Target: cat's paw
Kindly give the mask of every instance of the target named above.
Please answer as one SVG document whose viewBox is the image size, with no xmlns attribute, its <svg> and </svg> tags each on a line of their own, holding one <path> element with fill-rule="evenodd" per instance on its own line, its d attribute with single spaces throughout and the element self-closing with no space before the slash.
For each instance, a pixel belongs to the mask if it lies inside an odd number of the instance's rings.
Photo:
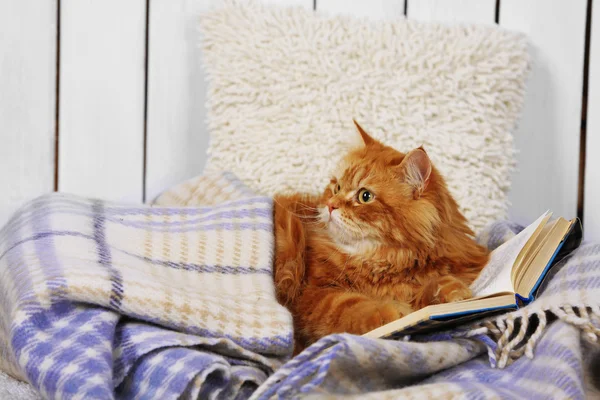
<svg viewBox="0 0 600 400">
<path fill-rule="evenodd" d="M 454 302 L 463 300 L 468 299 L 472 297 L 472 292 L 469 288 L 465 286 L 465 287 L 456 288 L 444 294 L 444 302 Z"/>
<path fill-rule="evenodd" d="M 438 290 L 435 297 L 438 303 L 447 303 L 454 302 L 467 299 L 472 297 L 472 293 L 469 287 L 462 281 L 453 276 L 443 276 L 438 282 Z"/>
<path fill-rule="evenodd" d="M 364 334 L 381 326 L 399 319 L 409 314 L 413 311 L 409 305 L 403 302 L 391 301 L 387 301 L 385 302 L 373 302 L 369 310 L 365 310 L 365 313 L 361 313 L 363 316 L 360 332 L 360 334 Z"/>
</svg>

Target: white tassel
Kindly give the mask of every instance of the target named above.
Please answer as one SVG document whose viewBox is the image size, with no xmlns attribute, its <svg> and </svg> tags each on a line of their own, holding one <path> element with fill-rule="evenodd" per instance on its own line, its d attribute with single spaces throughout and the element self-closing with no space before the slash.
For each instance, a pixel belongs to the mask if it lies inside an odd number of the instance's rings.
<svg viewBox="0 0 600 400">
<path fill-rule="evenodd" d="M 468 331 L 458 333 L 454 336 L 468 338 L 480 335 L 486 335 L 496 342 L 496 349 L 486 343 L 490 365 L 497 368 L 502 369 L 523 355 L 530 359 L 534 358 L 534 348 L 540 340 L 548 324 L 547 312 L 551 312 L 559 319 L 580 329 L 584 338 L 591 343 L 599 343 L 600 333 L 600 306 L 595 305 L 590 307 L 575 307 L 569 306 L 555 307 L 545 311 L 541 310 L 529 315 L 526 309 L 522 309 L 519 315 L 505 315 L 493 320 L 486 320 L 481 322 Z M 531 335 L 527 337 L 527 331 L 533 316 L 537 316 L 538 324 L 535 330 Z M 519 330 L 515 337 L 511 339 L 515 329 L 515 323 L 518 319 L 520 325 Z"/>
<path fill-rule="evenodd" d="M 582 330 L 584 334 L 584 336 L 589 342 L 594 343 L 598 341 L 598 336 L 600 336 L 600 329 L 593 324 L 592 318 L 587 311 L 587 307 L 578 307 L 581 316 L 577 316 L 572 306 L 555 307 L 551 311 L 560 319 L 565 322 L 575 326 Z M 600 318 L 600 312 L 595 308 L 592 310 L 594 319 Z"/>
<path fill-rule="evenodd" d="M 511 316 L 504 321 L 502 321 L 506 323 L 506 327 L 502 335 L 497 343 L 496 355 L 498 359 L 497 367 L 501 369 L 507 365 L 508 359 L 508 352 L 510 349 L 506 350 L 509 343 L 509 339 L 512 334 L 514 330 L 514 320 L 515 318 Z"/>
<path fill-rule="evenodd" d="M 546 312 L 538 312 L 535 314 L 538 318 L 538 325 L 535 331 L 531 336 L 527 342 L 525 346 L 525 355 L 530 359 L 534 357 L 533 350 L 538 341 L 542 335 L 544 331 L 547 324 Z"/>
</svg>

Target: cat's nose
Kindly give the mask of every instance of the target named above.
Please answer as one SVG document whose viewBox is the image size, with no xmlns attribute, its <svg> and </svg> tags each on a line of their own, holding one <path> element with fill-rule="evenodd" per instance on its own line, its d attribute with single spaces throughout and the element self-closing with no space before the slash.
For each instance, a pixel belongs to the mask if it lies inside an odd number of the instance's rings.
<svg viewBox="0 0 600 400">
<path fill-rule="evenodd" d="M 338 207 L 332 204 L 333 203 L 327 203 L 330 215 L 333 211 L 334 210 L 338 208 Z"/>
</svg>

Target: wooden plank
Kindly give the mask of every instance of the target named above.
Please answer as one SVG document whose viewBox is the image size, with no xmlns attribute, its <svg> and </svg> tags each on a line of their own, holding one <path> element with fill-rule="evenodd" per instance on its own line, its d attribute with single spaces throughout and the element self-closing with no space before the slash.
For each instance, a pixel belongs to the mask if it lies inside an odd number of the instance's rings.
<svg viewBox="0 0 600 400">
<path fill-rule="evenodd" d="M 111 0 L 61 0 L 60 123 L 59 190 L 87 196 L 138 202 L 142 200 L 143 172 L 145 56 L 146 4 L 144 0 L 127 1 Z"/>
<path fill-rule="evenodd" d="M 10 214 L 25 201 L 42 194 L 53 190 L 54 173 L 55 101 L 56 57 L 57 0 L 49 0 L 41 2 L 33 0 L 17 1 L 0 1 L 0 24 L 2 33 L 0 35 L 0 56 L 0 158 L 1 162 L 0 179 L 3 194 L 0 198 L 0 227 L 3 226 Z"/>
<path fill-rule="evenodd" d="M 146 199 L 150 201 L 167 188 L 201 173 L 206 162 L 209 136 L 206 123 L 206 98 L 207 86 L 202 65 L 202 56 L 199 46 L 200 39 L 197 27 L 197 15 L 215 4 L 214 0 L 195 1 L 187 0 L 150 0 L 149 30 L 148 101 L 147 130 Z M 312 10 L 312 0 L 274 0 L 270 2 L 285 6 L 302 6 Z"/>
<path fill-rule="evenodd" d="M 489 24 L 494 23 L 496 4 L 496 0 L 408 0 L 407 9 L 407 17 L 411 19 L 426 21 L 460 22 L 479 23 Z"/>
<path fill-rule="evenodd" d="M 404 16 L 404 2 L 400 0 L 381 0 L 359 1 L 337 0 L 317 0 L 316 9 L 320 12 L 328 13 L 333 15 L 338 14 L 351 15 L 357 17 L 367 17 L 373 19 L 392 19 Z"/>
<path fill-rule="evenodd" d="M 202 66 L 196 15 L 208 6 L 208 2 L 195 2 L 184 0 L 151 0 L 149 11 L 149 35 L 147 143 L 146 178 L 146 200 L 150 201 L 168 187 L 201 173 L 205 165 L 209 134 L 207 130 L 205 105 L 207 87 Z"/>
<path fill-rule="evenodd" d="M 569 2 L 537 0 L 502 0 L 500 11 L 500 25 L 508 29 L 526 32 L 532 44 L 533 68 L 528 84 L 523 118 L 515 135 L 515 145 L 520 152 L 517 156 L 518 170 L 514 176 L 510 198 L 512 205 L 509 216 L 520 223 L 530 222 L 547 209 L 551 209 L 555 214 L 569 218 L 576 217 L 577 205 L 579 152 L 585 32 L 586 0 L 574 0 Z"/>
<path fill-rule="evenodd" d="M 600 242 L 600 8 L 597 4 L 592 10 L 592 20 L 590 49 L 588 91 L 586 138 L 586 156 L 584 206 L 584 230 L 585 240 Z"/>
</svg>

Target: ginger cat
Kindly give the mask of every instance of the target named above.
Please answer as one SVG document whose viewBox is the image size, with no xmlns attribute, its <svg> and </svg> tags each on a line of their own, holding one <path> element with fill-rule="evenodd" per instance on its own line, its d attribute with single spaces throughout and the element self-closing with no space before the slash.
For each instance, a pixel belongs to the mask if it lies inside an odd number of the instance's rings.
<svg viewBox="0 0 600 400">
<path fill-rule="evenodd" d="M 296 353 L 326 334 L 343 332 L 362 334 L 428 305 L 465 299 L 471 296 L 469 287 L 488 261 L 489 252 L 472 239 L 473 234 L 447 188 L 443 178 L 432 164 L 425 150 L 421 147 L 404 154 L 375 140 L 355 122 L 358 131 L 353 148 L 343 159 L 321 197 L 295 194 L 275 196 L 275 228 L 276 250 L 274 276 L 278 300 L 290 310 L 294 317 Z"/>
</svg>

